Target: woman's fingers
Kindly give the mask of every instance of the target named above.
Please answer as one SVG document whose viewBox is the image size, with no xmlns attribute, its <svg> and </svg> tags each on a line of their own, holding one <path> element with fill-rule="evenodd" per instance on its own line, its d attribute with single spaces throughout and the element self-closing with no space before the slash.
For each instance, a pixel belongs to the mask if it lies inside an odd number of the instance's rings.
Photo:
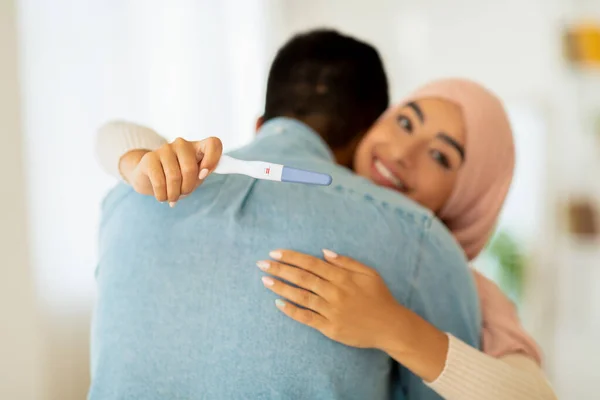
<svg viewBox="0 0 600 400">
<path fill-rule="evenodd" d="M 147 176 L 151 183 L 155 198 L 160 202 L 163 202 L 167 200 L 167 187 L 166 180 L 161 161 L 156 152 L 150 152 L 145 155 L 143 160 Z"/>
<path fill-rule="evenodd" d="M 170 203 L 176 202 L 179 198 L 181 191 L 182 176 L 179 164 L 179 162 L 175 153 L 169 144 L 166 144 L 157 151 L 160 158 L 166 180 L 167 190 L 167 198 Z"/>
<path fill-rule="evenodd" d="M 195 148 L 192 142 L 187 141 L 181 138 L 177 138 L 172 144 L 174 150 L 177 158 L 182 179 L 180 191 L 182 195 L 188 195 L 195 189 L 199 179 L 198 177 L 199 173 L 199 162 L 198 162 Z"/>
<path fill-rule="evenodd" d="M 222 155 L 222 143 L 220 139 L 216 137 L 210 137 L 200 141 L 194 142 L 195 151 L 197 156 L 200 161 L 200 168 L 199 179 L 202 180 L 206 178 L 206 176 L 216 168 Z"/>
<path fill-rule="evenodd" d="M 343 278 L 346 271 L 340 269 L 318 258 L 301 253 L 289 250 L 277 250 L 271 252 L 269 255 L 274 259 L 310 272 L 315 275 L 332 282 L 338 282 Z"/>
<path fill-rule="evenodd" d="M 325 300 L 316 294 L 304 289 L 294 287 L 281 281 L 272 278 L 268 276 L 263 276 L 262 281 L 264 286 L 280 296 L 295 303 L 296 304 L 316 312 L 322 315 L 326 315 L 326 308 L 327 304 Z"/>
<path fill-rule="evenodd" d="M 331 264 L 338 266 L 350 271 L 365 274 L 372 274 L 376 272 L 373 269 L 353 259 L 348 257 L 342 256 L 330 250 L 323 249 L 324 258 Z"/>
<path fill-rule="evenodd" d="M 171 143 L 165 144 L 159 149 L 145 154 L 140 161 L 136 169 L 139 180 L 131 183 L 137 191 L 144 194 L 150 194 L 146 181 L 149 181 L 156 199 L 161 202 L 168 201 L 172 208 L 178 200 L 191 193 L 199 186 L 209 173 L 215 169 L 222 155 L 222 144 L 219 138 L 211 137 L 200 141 L 190 142 L 180 138 Z"/>
<path fill-rule="evenodd" d="M 303 309 L 288 302 L 277 299 L 276 302 L 276 307 L 289 317 L 296 321 L 313 328 L 318 330 L 322 332 L 326 329 L 327 325 L 327 320 L 321 315 L 311 310 Z"/>
<path fill-rule="evenodd" d="M 260 261 L 256 264 L 259 268 L 273 276 L 275 276 L 293 284 L 301 288 L 317 294 L 326 300 L 332 299 L 336 294 L 337 290 L 333 284 L 312 273 L 306 271 L 302 269 L 272 261 Z"/>
</svg>

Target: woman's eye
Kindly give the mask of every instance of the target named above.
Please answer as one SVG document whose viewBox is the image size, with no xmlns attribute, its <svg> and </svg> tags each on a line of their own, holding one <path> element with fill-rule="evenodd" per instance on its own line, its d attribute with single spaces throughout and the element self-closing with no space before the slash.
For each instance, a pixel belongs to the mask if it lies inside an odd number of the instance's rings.
<svg viewBox="0 0 600 400">
<path fill-rule="evenodd" d="M 444 154 L 437 150 L 431 150 L 430 154 L 434 160 L 444 168 L 446 169 L 450 169 L 450 164 L 448 159 Z"/>
<path fill-rule="evenodd" d="M 398 124 L 406 131 L 411 134 L 413 130 L 413 126 L 411 121 L 408 117 L 401 115 L 397 117 L 397 120 Z"/>
</svg>

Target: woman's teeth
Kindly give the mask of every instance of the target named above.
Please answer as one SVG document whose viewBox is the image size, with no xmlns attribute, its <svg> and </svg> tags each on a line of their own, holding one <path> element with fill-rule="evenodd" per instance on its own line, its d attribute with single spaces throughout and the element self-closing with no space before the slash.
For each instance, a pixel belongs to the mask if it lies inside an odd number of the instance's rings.
<svg viewBox="0 0 600 400">
<path fill-rule="evenodd" d="M 380 161 L 376 159 L 374 162 L 374 165 L 377 171 L 384 177 L 392 183 L 393 183 L 393 185 L 402 190 L 406 190 L 406 186 L 387 168 Z"/>
</svg>

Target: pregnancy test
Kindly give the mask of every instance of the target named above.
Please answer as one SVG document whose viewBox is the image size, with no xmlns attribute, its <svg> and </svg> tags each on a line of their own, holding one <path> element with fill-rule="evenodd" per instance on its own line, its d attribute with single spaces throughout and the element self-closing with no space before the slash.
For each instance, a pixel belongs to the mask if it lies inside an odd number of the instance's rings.
<svg viewBox="0 0 600 400">
<path fill-rule="evenodd" d="M 326 186 L 330 185 L 332 181 L 331 176 L 327 174 L 304 170 L 290 167 L 278 164 L 260 161 L 250 161 L 240 160 L 226 155 L 222 155 L 218 165 L 213 173 L 222 174 L 240 174 L 249 176 L 258 179 L 283 182 L 298 183 Z"/>
</svg>

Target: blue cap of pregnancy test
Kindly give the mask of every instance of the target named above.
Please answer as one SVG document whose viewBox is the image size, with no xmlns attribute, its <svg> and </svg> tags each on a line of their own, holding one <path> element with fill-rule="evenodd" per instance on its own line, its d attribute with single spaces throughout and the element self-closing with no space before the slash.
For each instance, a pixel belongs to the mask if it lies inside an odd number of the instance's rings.
<svg viewBox="0 0 600 400">
<path fill-rule="evenodd" d="M 281 182 L 302 183 L 316 185 L 327 186 L 332 183 L 332 177 L 327 174 L 310 171 L 284 166 L 282 171 Z"/>
</svg>

